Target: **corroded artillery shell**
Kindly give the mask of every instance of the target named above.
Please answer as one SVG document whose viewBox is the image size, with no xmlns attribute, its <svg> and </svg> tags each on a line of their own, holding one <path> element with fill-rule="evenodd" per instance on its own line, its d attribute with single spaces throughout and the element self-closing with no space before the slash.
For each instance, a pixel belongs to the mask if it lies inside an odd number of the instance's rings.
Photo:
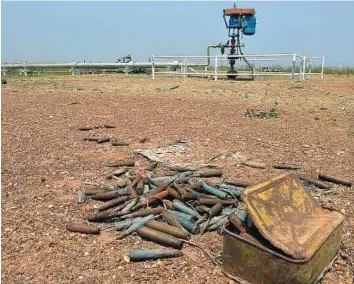
<svg viewBox="0 0 354 284">
<path fill-rule="evenodd" d="M 76 232 L 86 234 L 99 234 L 100 230 L 100 229 L 93 225 L 85 224 L 86 223 L 69 222 L 66 227 L 67 230 L 72 232 Z"/>
</svg>

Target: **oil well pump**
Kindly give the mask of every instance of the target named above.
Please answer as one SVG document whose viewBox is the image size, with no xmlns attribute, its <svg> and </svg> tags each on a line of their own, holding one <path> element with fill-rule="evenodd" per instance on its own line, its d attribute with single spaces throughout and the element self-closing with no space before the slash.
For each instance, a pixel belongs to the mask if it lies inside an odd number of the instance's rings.
<svg viewBox="0 0 354 284">
<path fill-rule="evenodd" d="M 233 8 L 223 9 L 223 16 L 226 28 L 228 29 L 228 35 L 231 39 L 227 43 L 221 50 L 223 55 L 225 48 L 229 48 L 229 52 L 228 57 L 230 67 L 227 75 L 229 79 L 237 79 L 237 72 L 234 67 L 237 60 L 243 60 L 246 64 L 250 70 L 252 75 L 253 67 L 246 58 L 242 56 L 243 54 L 242 49 L 244 46 L 240 39 L 241 35 L 250 36 L 255 35 L 256 25 L 255 9 L 251 8 L 237 8 L 235 4 Z M 251 75 L 251 79 L 253 80 L 255 76 Z"/>
</svg>

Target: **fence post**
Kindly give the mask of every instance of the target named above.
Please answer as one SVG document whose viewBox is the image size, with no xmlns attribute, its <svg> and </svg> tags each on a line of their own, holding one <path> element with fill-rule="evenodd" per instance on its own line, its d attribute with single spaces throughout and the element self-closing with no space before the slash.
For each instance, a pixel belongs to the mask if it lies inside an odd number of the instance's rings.
<svg viewBox="0 0 354 284">
<path fill-rule="evenodd" d="M 215 81 L 218 79 L 217 76 L 218 78 L 217 74 L 218 60 L 217 56 L 215 56 L 215 63 L 214 61 L 215 66 L 214 75 Z"/>
<path fill-rule="evenodd" d="M 296 54 L 293 54 L 292 67 L 292 81 L 295 80 L 295 76 L 296 62 Z"/>
<path fill-rule="evenodd" d="M 324 73 L 325 58 L 325 56 L 323 56 L 322 61 L 322 66 L 321 75 L 321 79 L 323 79 Z"/>
<path fill-rule="evenodd" d="M 302 71 L 302 80 L 305 80 L 306 68 L 306 63 L 307 59 L 305 55 L 303 58 L 303 63 L 302 61 L 303 66 Z"/>
<path fill-rule="evenodd" d="M 152 55 L 152 79 L 155 79 L 155 68 L 154 55 Z"/>
</svg>

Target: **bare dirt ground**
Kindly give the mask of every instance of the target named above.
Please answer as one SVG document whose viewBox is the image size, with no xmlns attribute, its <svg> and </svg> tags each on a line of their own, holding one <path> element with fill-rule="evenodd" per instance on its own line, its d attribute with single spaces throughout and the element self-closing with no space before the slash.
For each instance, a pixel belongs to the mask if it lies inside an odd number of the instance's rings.
<svg viewBox="0 0 354 284">
<path fill-rule="evenodd" d="M 275 80 L 248 82 L 214 81 L 209 79 L 160 78 L 153 80 L 147 77 L 102 76 L 10 78 L 2 87 L 2 283 L 146 283 L 233 283 L 198 250 L 185 245 L 183 258 L 139 263 L 125 263 L 122 257 L 134 248 L 150 248 L 156 246 L 134 235 L 118 242 L 115 231 L 95 236 L 80 235 L 64 231 L 67 221 L 78 219 L 92 211 L 93 203 L 75 204 L 75 194 L 85 181 L 106 182 L 104 178 L 109 171 L 103 167 L 104 163 L 129 157 L 135 149 L 160 146 L 177 139 L 188 140 L 196 157 L 206 160 L 219 153 L 236 154 L 270 165 L 274 163 L 291 163 L 303 165 L 303 173 L 311 174 L 316 170 L 354 180 L 354 77 L 326 77 L 322 80 L 313 79 L 291 85 L 289 80 Z M 354 188 L 334 185 L 333 192 L 323 197 L 322 203 L 343 213 L 345 217 L 343 238 L 349 247 L 354 248 L 353 214 Z M 220 158 L 213 163 L 223 166 L 225 177 L 241 177 L 255 183 L 276 175 L 281 171 L 273 169 L 256 169 L 234 164 Z M 77 130 L 80 126 L 115 124 L 116 129 L 98 129 L 96 133 L 122 139 L 131 143 L 128 147 L 114 147 L 108 143 L 101 145 L 83 140 L 84 133 Z M 351 283 L 350 271 L 345 254 L 342 254 L 324 279 L 324 283 Z M 222 237 L 214 232 L 192 238 L 215 255 L 221 254 Z M 281 118 L 251 119 L 244 116 L 247 109 L 270 109 L 274 107 L 280 114 Z M 151 139 L 144 146 L 137 141 L 145 134 Z M 178 89 L 168 89 L 178 84 Z"/>
</svg>

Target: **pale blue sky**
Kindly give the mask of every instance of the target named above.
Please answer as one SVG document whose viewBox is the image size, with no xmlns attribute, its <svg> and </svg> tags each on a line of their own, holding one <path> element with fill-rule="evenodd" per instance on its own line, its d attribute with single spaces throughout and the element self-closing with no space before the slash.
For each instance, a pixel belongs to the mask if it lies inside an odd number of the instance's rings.
<svg viewBox="0 0 354 284">
<path fill-rule="evenodd" d="M 222 10 L 233 6 L 231 2 L 2 2 L 2 11 L 1 16 L 2 62 L 35 62 L 92 61 L 111 62 L 128 53 L 132 54 L 134 60 L 146 61 L 150 55 L 205 55 L 206 45 L 227 41 L 228 39 L 222 16 Z M 257 30 L 254 36 L 244 38 L 246 54 L 276 53 L 293 52 L 310 56 L 327 56 L 327 66 L 354 66 L 354 22 L 353 18 L 354 2 L 237 2 L 239 7 L 255 7 L 257 14 Z"/>
</svg>

